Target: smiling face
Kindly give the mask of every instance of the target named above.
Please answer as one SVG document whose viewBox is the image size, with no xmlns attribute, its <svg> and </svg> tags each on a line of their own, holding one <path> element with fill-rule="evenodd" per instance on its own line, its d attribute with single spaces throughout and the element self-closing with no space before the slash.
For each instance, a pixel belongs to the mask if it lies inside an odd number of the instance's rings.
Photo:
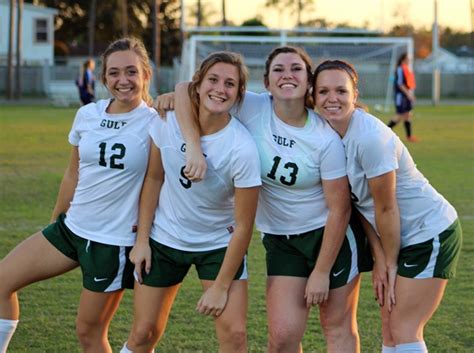
<svg viewBox="0 0 474 353">
<path fill-rule="evenodd" d="M 354 109 L 358 94 L 349 75 L 346 71 L 337 69 L 330 69 L 319 72 L 315 83 L 314 92 L 315 104 L 318 112 L 334 126 L 348 123 Z"/>
<path fill-rule="evenodd" d="M 305 62 L 298 53 L 279 53 L 272 61 L 269 67 L 268 75 L 265 80 L 265 84 L 267 89 L 272 95 L 277 100 L 304 99 L 309 86 L 308 81 L 308 75 Z"/>
<path fill-rule="evenodd" d="M 140 104 L 142 97 L 142 91 L 146 81 L 149 79 L 142 68 L 140 60 L 136 53 L 130 50 L 126 50 L 124 51 L 117 51 L 110 54 L 107 59 L 105 74 L 105 82 L 109 91 L 114 97 L 118 103 L 133 108 Z"/>
<path fill-rule="evenodd" d="M 210 67 L 208 71 L 205 74 L 197 90 L 200 102 L 199 106 L 201 112 L 205 111 L 213 115 L 227 114 L 236 101 L 239 90 L 239 72 L 236 66 L 231 64 L 219 62 Z"/>
</svg>

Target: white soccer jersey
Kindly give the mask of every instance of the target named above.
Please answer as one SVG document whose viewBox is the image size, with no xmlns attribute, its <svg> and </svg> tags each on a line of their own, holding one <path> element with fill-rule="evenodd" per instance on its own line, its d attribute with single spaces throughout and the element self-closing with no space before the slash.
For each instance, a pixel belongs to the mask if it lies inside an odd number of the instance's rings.
<svg viewBox="0 0 474 353">
<path fill-rule="evenodd" d="M 149 141 L 148 130 L 151 121 L 157 117 L 157 113 L 143 102 L 131 112 L 123 114 L 107 114 L 106 109 L 111 100 L 101 100 L 80 108 L 77 113 L 71 130 L 69 134 L 69 142 L 79 148 L 79 179 L 65 222 L 68 227 L 78 236 L 101 243 L 120 246 L 132 246 L 135 242 L 139 195 L 147 166 L 149 151 Z"/>
<path fill-rule="evenodd" d="M 298 234 L 322 227 L 326 224 L 328 212 L 322 186 L 322 179 L 327 180 L 336 179 L 346 175 L 346 165 L 344 151 L 340 138 L 333 130 L 328 123 L 312 111 L 308 111 L 308 121 L 306 125 L 300 128 L 288 125 L 279 119 L 273 111 L 271 96 L 267 93 L 257 94 L 247 91 L 241 108 L 235 111 L 239 119 L 247 128 L 256 142 L 259 152 L 261 164 L 262 189 L 260 193 L 256 220 L 257 228 L 262 232 L 274 234 Z"/>
<path fill-rule="evenodd" d="M 401 247 L 419 243 L 432 238 L 443 231 L 456 220 L 457 216 L 455 209 L 430 185 L 428 181 L 417 169 L 411 155 L 395 133 L 377 118 L 357 108 L 352 117 L 346 134 L 343 139 L 347 157 L 347 170 L 354 202 L 357 208 L 372 225 L 376 230 L 374 203 L 368 184 L 368 179 L 376 177 L 392 171 L 396 171 L 396 193 L 401 219 Z"/>
<path fill-rule="evenodd" d="M 232 118 L 225 128 L 213 134 L 201 137 L 201 145 L 208 165 L 206 177 L 202 181 L 195 183 L 190 181 L 184 176 L 185 158 L 185 144 L 173 111 L 167 113 L 166 121 L 156 118 L 149 131 L 154 143 L 160 150 L 165 176 L 151 233 L 151 238 L 158 242 L 176 249 L 187 251 L 206 251 L 228 246 L 235 225 L 234 214 L 234 188 L 247 188 L 261 185 L 258 153 L 255 144 L 248 132 L 236 119 Z"/>
</svg>

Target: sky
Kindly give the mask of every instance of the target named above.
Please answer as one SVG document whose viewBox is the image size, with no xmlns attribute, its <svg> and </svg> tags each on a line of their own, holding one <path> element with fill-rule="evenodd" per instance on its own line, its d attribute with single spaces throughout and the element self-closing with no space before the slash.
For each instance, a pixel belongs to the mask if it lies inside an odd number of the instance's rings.
<svg viewBox="0 0 474 353">
<path fill-rule="evenodd" d="M 317 18 L 323 18 L 330 23 L 339 23 L 344 22 L 359 26 L 364 26 L 368 29 L 381 30 L 388 30 L 396 24 L 411 23 L 417 28 L 431 28 L 434 17 L 434 6 L 435 0 L 314 0 L 314 11 L 305 15 L 302 19 Z M 226 0 L 226 10 L 227 18 L 237 24 L 258 14 L 262 14 L 263 22 L 268 26 L 274 28 L 286 28 L 293 27 L 296 21 L 295 17 L 288 13 L 282 14 L 264 7 L 265 0 Z M 438 0 L 438 22 L 440 26 L 448 26 L 455 30 L 468 32 L 473 31 L 471 6 L 474 7 L 473 0 Z M 201 0 L 203 4 L 207 3 L 220 13 L 221 5 L 221 0 Z M 195 4 L 197 0 L 183 0 L 186 5 Z"/>
</svg>

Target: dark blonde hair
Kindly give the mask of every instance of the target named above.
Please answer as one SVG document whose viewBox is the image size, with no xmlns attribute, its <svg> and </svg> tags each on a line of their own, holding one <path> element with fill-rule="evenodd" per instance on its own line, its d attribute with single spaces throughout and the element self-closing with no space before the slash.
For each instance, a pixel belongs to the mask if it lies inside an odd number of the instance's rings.
<svg viewBox="0 0 474 353">
<path fill-rule="evenodd" d="M 358 90 L 359 77 L 354 67 L 351 63 L 341 60 L 326 60 L 317 66 L 314 72 L 312 79 L 313 95 L 316 102 L 316 85 L 317 79 L 320 73 L 324 71 L 331 70 L 338 70 L 347 73 L 351 81 L 354 91 Z M 361 103 L 355 102 L 355 107 L 368 111 L 368 107 Z"/>
<path fill-rule="evenodd" d="M 145 80 L 142 89 L 142 99 L 151 107 L 153 100 L 149 93 L 149 88 L 152 76 L 152 70 L 149 59 L 148 54 L 143 44 L 139 39 L 133 38 L 121 38 L 111 43 L 104 52 L 101 57 L 102 64 L 101 79 L 102 83 L 106 86 L 106 80 L 107 60 L 109 56 L 113 53 L 121 51 L 133 51 L 138 57 L 140 61 L 144 75 L 148 77 L 148 80 Z"/>
<path fill-rule="evenodd" d="M 199 87 L 210 68 L 218 63 L 224 63 L 232 65 L 236 67 L 239 75 L 237 99 L 237 104 L 239 105 L 243 102 L 248 76 L 248 70 L 244 63 L 243 57 L 238 53 L 227 51 L 222 51 L 218 52 L 215 52 L 206 57 L 202 62 L 198 70 L 196 71 L 188 88 L 188 93 L 191 99 L 193 114 L 197 119 L 199 115 L 199 103 L 200 101 L 198 91 Z"/>
<path fill-rule="evenodd" d="M 92 63 L 95 63 L 93 59 L 91 58 L 88 59 L 84 62 L 82 67 L 84 71 L 86 71 Z"/>
<path fill-rule="evenodd" d="M 281 46 L 273 49 L 267 57 L 265 64 L 264 79 L 264 83 L 267 87 L 269 83 L 269 76 L 270 68 L 271 64 L 276 57 L 280 54 L 291 53 L 299 55 L 304 62 L 307 75 L 308 79 L 308 85 L 309 87 L 306 93 L 305 102 L 305 106 L 312 109 L 314 106 L 313 98 L 311 95 L 312 71 L 312 65 L 313 65 L 311 57 L 308 54 L 303 48 L 290 46 Z"/>
</svg>

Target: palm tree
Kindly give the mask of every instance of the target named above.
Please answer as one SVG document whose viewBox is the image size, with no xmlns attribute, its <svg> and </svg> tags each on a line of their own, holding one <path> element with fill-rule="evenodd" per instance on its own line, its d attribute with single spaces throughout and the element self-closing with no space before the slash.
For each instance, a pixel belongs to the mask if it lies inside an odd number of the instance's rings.
<svg viewBox="0 0 474 353">
<path fill-rule="evenodd" d="M 222 26 L 225 27 L 227 26 L 226 11 L 226 0 L 222 0 Z"/>
<path fill-rule="evenodd" d="M 296 13 L 297 17 L 297 26 L 301 26 L 302 24 L 301 16 L 304 11 L 308 11 L 314 4 L 315 0 L 266 0 L 265 7 L 275 7 L 281 15 L 282 10 L 287 7 L 292 8 L 291 13 Z"/>
<path fill-rule="evenodd" d="M 196 15 L 197 17 L 197 26 L 200 27 L 202 22 L 202 7 L 201 0 L 198 0 L 197 3 Z"/>
</svg>

